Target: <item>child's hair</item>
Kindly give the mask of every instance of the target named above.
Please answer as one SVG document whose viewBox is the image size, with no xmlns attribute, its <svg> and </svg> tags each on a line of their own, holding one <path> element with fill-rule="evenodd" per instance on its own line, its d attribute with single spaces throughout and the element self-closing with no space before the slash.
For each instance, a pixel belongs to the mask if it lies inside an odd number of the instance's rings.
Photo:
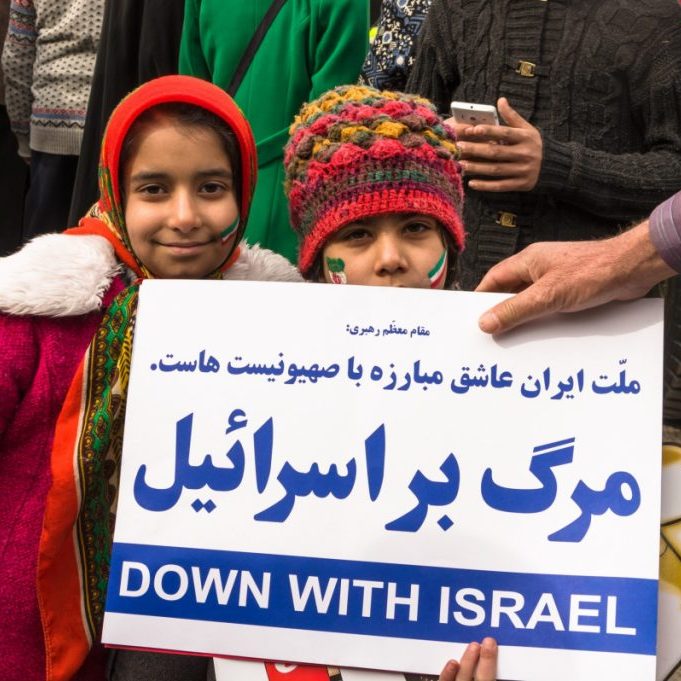
<svg viewBox="0 0 681 681">
<path fill-rule="evenodd" d="M 171 102 L 155 105 L 147 110 L 135 120 L 125 137 L 121 151 L 119 166 L 119 186 L 123 187 L 122 179 L 126 169 L 137 149 L 141 131 L 146 127 L 160 120 L 169 120 L 180 128 L 187 129 L 211 130 L 217 135 L 230 162 L 234 179 L 235 195 L 240 202 L 240 172 L 241 164 L 239 148 L 234 134 L 225 121 L 215 114 L 199 106 L 183 102 Z"/>
<path fill-rule="evenodd" d="M 299 236 L 299 270 L 308 280 L 315 277 L 315 265 L 327 240 L 344 225 L 373 216 L 400 213 L 429 215 L 438 221 L 453 263 L 457 252 L 463 248 L 464 234 L 461 217 L 463 190 L 454 131 L 442 121 L 429 101 L 417 96 L 358 86 L 341 86 L 304 105 L 290 129 L 290 139 L 285 150 L 286 185 L 292 226 Z"/>
</svg>

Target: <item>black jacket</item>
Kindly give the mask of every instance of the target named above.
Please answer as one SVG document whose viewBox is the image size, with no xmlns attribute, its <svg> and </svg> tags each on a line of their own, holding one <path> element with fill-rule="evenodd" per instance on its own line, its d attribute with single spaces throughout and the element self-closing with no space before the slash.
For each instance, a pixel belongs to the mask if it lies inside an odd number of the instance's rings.
<svg viewBox="0 0 681 681">
<path fill-rule="evenodd" d="M 544 155 L 539 182 L 532 192 L 497 194 L 466 191 L 464 224 L 468 233 L 467 246 L 459 261 L 460 284 L 467 289 L 473 288 L 491 265 L 534 241 L 584 239 L 614 234 L 623 226 L 647 216 L 658 203 L 681 188 L 681 8 L 676 0 L 463 0 L 434 0 L 422 34 L 422 42 L 406 89 L 433 99 L 442 112 L 448 111 L 450 99 L 495 104 L 498 97 L 507 96 L 511 105 L 542 132 Z"/>
</svg>

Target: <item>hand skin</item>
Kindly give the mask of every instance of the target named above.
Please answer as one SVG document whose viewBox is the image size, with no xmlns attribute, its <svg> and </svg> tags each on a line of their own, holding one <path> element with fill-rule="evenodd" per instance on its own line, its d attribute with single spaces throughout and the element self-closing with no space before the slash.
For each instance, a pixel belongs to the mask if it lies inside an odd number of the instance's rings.
<svg viewBox="0 0 681 681">
<path fill-rule="evenodd" d="M 650 238 L 648 220 L 613 238 L 596 241 L 535 243 L 491 268 L 475 290 L 483 292 L 508 292 L 516 295 L 486 311 L 479 319 L 480 329 L 487 333 L 499 334 L 526 322 L 556 312 L 575 312 L 617 300 L 621 301 L 636 299 L 646 294 L 653 286 L 676 273 L 659 255 Z"/>
<path fill-rule="evenodd" d="M 496 681 L 498 651 L 498 647 L 494 638 L 485 638 L 481 644 L 474 642 L 468 645 L 460 661 L 450 660 L 445 666 L 439 677 L 439 681 Z"/>
<path fill-rule="evenodd" d="M 466 176 L 476 176 L 468 182 L 470 188 L 478 191 L 495 192 L 530 191 L 536 186 L 540 173 L 543 154 L 543 145 L 541 133 L 510 106 L 507 99 L 502 97 L 498 100 L 497 108 L 506 125 L 493 126 L 487 125 L 470 126 L 466 124 L 455 124 L 453 118 L 446 120 L 456 129 L 457 143 L 461 153 L 461 166 Z"/>
</svg>

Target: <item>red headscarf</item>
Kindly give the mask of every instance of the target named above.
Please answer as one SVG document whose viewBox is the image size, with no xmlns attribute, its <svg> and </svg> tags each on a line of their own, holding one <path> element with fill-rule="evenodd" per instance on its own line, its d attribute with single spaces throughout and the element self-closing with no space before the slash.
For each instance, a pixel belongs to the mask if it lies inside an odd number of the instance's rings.
<svg viewBox="0 0 681 681">
<path fill-rule="evenodd" d="M 108 239 L 120 260 L 140 277 L 147 278 L 150 274 L 139 261 L 131 247 L 126 227 L 119 183 L 121 151 L 130 128 L 140 116 L 156 105 L 170 103 L 188 103 L 207 110 L 223 120 L 234 133 L 241 158 L 239 197 L 241 221 L 234 243 L 237 247 L 245 229 L 257 178 L 257 156 L 255 142 L 250 125 L 233 99 L 218 87 L 208 82 L 193 77 L 176 75 L 158 78 L 142 85 L 121 101 L 110 117 L 102 144 L 99 169 L 100 198 L 88 215 L 81 220 L 78 227 L 68 230 L 68 234 L 97 234 Z M 226 262 L 227 267 L 235 260 L 236 247 Z"/>
</svg>

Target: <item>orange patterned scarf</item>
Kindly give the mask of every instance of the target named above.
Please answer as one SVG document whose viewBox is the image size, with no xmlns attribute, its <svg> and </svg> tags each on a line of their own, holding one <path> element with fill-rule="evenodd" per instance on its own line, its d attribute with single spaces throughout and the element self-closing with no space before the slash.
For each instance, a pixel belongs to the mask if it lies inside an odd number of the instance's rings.
<svg viewBox="0 0 681 681">
<path fill-rule="evenodd" d="M 116 506 L 126 399 L 139 286 L 137 282 L 117 295 L 108 308 L 72 382 L 56 426 L 52 455 L 52 486 L 48 495 L 38 566 L 38 593 L 47 654 L 47 680 L 68 681 L 79 669 L 101 632 Z M 103 142 L 99 173 L 100 199 L 87 216 L 69 234 L 98 234 L 111 242 L 118 259 L 140 279 L 151 276 L 132 250 L 126 230 L 118 180 L 120 155 L 127 132 L 140 115 L 155 105 L 168 102 L 187 102 L 209 110 L 221 117 L 234 132 L 241 155 L 240 211 L 242 218 L 235 245 L 243 233 L 254 188 L 257 164 L 255 146 L 249 125 L 230 97 L 209 83 L 185 76 L 168 76 L 145 84 L 125 98 L 111 116 Z M 238 246 L 213 276 L 218 276 L 239 257 Z"/>
</svg>

